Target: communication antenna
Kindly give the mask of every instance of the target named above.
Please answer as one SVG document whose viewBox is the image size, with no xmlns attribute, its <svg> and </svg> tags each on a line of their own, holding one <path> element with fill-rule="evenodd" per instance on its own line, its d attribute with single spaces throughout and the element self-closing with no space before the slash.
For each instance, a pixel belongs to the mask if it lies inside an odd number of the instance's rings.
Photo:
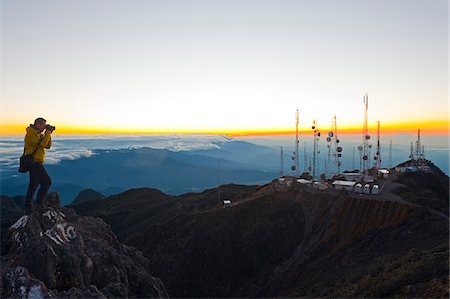
<svg viewBox="0 0 450 299">
<path fill-rule="evenodd" d="M 316 170 L 318 170 L 318 166 L 317 163 L 318 158 L 317 156 L 320 152 L 318 148 L 318 142 L 321 134 L 316 124 L 316 120 L 314 120 L 313 123 L 312 128 L 314 136 L 313 156 L 312 175 L 312 176 L 315 181 L 316 177 Z"/>
<path fill-rule="evenodd" d="M 307 161 L 307 152 L 306 145 L 306 141 L 304 141 L 304 172 L 308 172 Z"/>
<path fill-rule="evenodd" d="M 357 148 L 353 147 L 353 151 L 352 166 L 352 172 L 355 168 L 355 149 Z"/>
<path fill-rule="evenodd" d="M 282 177 L 284 173 L 284 167 L 283 152 L 283 146 L 281 146 L 280 164 L 280 177 Z"/>
<path fill-rule="evenodd" d="M 362 150 L 362 171 L 364 172 L 364 176 L 368 174 L 368 169 L 369 147 L 369 142 L 370 136 L 368 133 L 368 94 L 365 94 L 365 95 L 363 99 L 364 107 L 364 121 L 362 139 L 363 139 Z"/>
<path fill-rule="evenodd" d="M 422 148 L 420 138 L 420 129 L 418 129 L 418 135 L 416 143 L 415 152 L 415 158 L 418 162 L 418 165 L 421 159 L 422 161 L 422 151 L 421 153 Z"/>
<path fill-rule="evenodd" d="M 295 165 L 296 175 L 298 178 L 299 174 L 299 135 L 298 131 L 299 119 L 299 112 L 297 108 L 295 116 L 296 120 L 296 131 L 295 150 Z"/>
<path fill-rule="evenodd" d="M 390 140 L 389 149 L 389 158 L 388 167 L 389 169 L 392 168 L 392 140 Z"/>
<path fill-rule="evenodd" d="M 380 121 L 377 121 L 377 148 L 376 153 L 374 158 L 375 162 L 375 170 L 377 170 L 381 168 L 381 156 L 380 139 Z"/>
<path fill-rule="evenodd" d="M 426 159 L 425 154 L 425 145 L 422 145 L 422 156 L 424 160 Z"/>
<path fill-rule="evenodd" d="M 218 175 L 217 179 L 218 183 L 218 201 L 221 202 L 222 198 L 221 200 L 222 195 L 221 197 L 222 194 L 220 186 L 221 186 L 221 179 L 220 162 L 220 158 L 218 158 L 217 161 Z"/>
<path fill-rule="evenodd" d="M 341 162 L 339 161 L 342 156 L 342 149 L 339 145 L 340 140 L 338 139 L 337 132 L 337 126 L 336 115 L 335 115 L 332 120 L 332 126 L 330 132 L 328 132 L 328 136 L 326 139 L 328 143 L 327 148 L 328 146 L 328 165 L 332 165 L 331 170 L 332 168 L 332 173 L 330 174 L 334 175 L 340 173 L 340 170 Z M 328 174 L 327 170 L 325 174 Z"/>
<path fill-rule="evenodd" d="M 412 160 L 414 160 L 413 147 L 413 142 L 411 142 L 410 149 L 410 154 L 409 158 Z"/>
</svg>

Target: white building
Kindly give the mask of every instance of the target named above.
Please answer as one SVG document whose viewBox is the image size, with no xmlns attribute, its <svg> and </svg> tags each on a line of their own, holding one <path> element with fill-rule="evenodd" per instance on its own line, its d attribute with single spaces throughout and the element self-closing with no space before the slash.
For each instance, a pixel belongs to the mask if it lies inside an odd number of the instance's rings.
<svg viewBox="0 0 450 299">
<path fill-rule="evenodd" d="M 351 181 L 335 180 L 332 184 L 335 190 L 340 190 L 353 191 L 354 187 L 356 183 L 357 182 Z"/>
</svg>

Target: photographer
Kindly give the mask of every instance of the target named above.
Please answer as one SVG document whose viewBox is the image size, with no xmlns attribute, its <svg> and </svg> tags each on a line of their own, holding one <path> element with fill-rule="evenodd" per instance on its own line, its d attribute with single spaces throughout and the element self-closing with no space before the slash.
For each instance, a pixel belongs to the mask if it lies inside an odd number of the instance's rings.
<svg viewBox="0 0 450 299">
<path fill-rule="evenodd" d="M 48 174 L 43 165 L 45 157 L 45 149 L 50 149 L 52 143 L 51 138 L 51 134 L 56 128 L 47 124 L 45 118 L 38 118 L 26 129 L 26 133 L 24 141 L 25 150 L 25 154 L 32 154 L 34 151 L 34 164 L 29 168 L 30 179 L 25 202 L 25 213 L 30 214 L 33 209 L 33 196 L 39 185 L 40 186 L 35 203 L 38 208 L 42 207 L 44 197 L 45 197 L 52 183 L 51 179 Z M 41 133 L 45 130 L 44 134 Z"/>
</svg>

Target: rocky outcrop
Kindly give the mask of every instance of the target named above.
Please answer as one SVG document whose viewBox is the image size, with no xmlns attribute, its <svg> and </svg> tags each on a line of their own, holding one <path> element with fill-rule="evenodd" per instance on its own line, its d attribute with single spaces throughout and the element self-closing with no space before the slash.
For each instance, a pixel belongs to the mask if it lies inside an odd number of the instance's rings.
<svg viewBox="0 0 450 299">
<path fill-rule="evenodd" d="M 23 294 L 38 293 L 43 297 L 73 298 L 136 297 L 156 298 L 161 297 L 168 297 L 162 282 L 148 273 L 149 262 L 139 251 L 132 247 L 120 243 L 115 235 L 104 221 L 98 218 L 78 216 L 74 210 L 66 208 L 61 209 L 59 198 L 56 193 L 51 193 L 46 199 L 43 208 L 21 218 L 10 227 L 2 257 L 2 297 L 24 297 Z"/>
</svg>

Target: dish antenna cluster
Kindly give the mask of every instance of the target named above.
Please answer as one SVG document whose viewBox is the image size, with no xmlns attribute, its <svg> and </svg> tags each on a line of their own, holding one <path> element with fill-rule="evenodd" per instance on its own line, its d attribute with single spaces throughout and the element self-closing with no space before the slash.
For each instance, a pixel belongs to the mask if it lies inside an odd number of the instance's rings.
<svg viewBox="0 0 450 299">
<path fill-rule="evenodd" d="M 339 144 L 340 140 L 338 139 L 337 132 L 337 125 L 336 116 L 334 116 L 332 120 L 332 126 L 330 132 L 328 132 L 328 136 L 327 136 L 326 140 L 328 144 L 327 146 L 328 150 L 328 160 L 327 165 L 331 166 L 331 174 L 332 176 L 336 174 L 340 173 L 340 168 L 341 164 L 340 159 L 342 156 L 342 148 Z"/>
<path fill-rule="evenodd" d="M 296 122 L 296 131 L 295 148 L 295 152 L 293 152 L 292 161 L 293 159 L 293 164 L 291 167 L 292 172 L 298 177 L 299 175 L 299 135 L 298 131 L 299 119 L 299 112 L 297 108 L 295 116 Z"/>
<path fill-rule="evenodd" d="M 318 154 L 320 154 L 320 152 L 318 148 L 318 142 L 321 135 L 320 131 L 317 126 L 316 121 L 317 120 L 314 120 L 311 128 L 312 128 L 314 136 L 313 138 L 314 143 L 313 144 L 313 152 L 312 171 L 312 175 L 313 179 L 316 179 L 316 172 L 318 169 Z"/>
<path fill-rule="evenodd" d="M 369 145 L 370 136 L 368 133 L 368 96 L 367 94 L 363 97 L 364 111 L 364 120 L 362 136 L 362 145 L 358 146 L 358 150 L 360 151 L 360 172 L 363 172 L 366 176 L 368 171 L 369 165 L 369 161 L 370 151 L 371 145 Z"/>
</svg>

